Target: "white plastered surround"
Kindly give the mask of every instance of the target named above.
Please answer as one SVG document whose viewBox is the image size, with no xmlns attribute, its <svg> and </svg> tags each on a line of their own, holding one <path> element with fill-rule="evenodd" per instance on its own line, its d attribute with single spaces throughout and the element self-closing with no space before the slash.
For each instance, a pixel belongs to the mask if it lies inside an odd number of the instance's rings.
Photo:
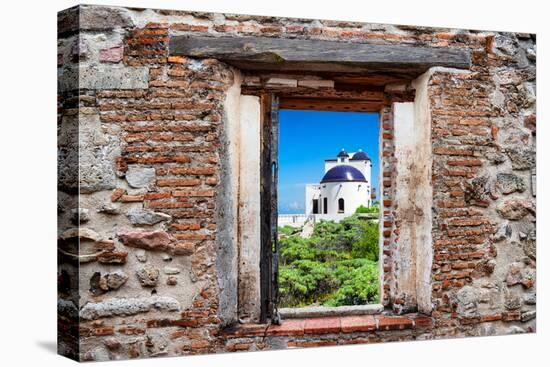
<svg viewBox="0 0 550 367">
<path fill-rule="evenodd" d="M 412 84 L 416 91 L 415 102 L 397 102 L 392 105 L 393 111 L 396 164 L 396 188 L 397 218 L 400 222 L 400 233 L 393 260 L 393 269 L 398 289 L 389 290 L 396 295 L 404 294 L 415 303 L 419 311 L 429 314 L 432 310 L 431 293 L 431 270 L 433 253 L 432 244 L 432 201 L 433 197 L 431 181 L 432 162 L 431 149 L 431 126 L 427 88 L 428 82 L 432 72 L 428 71 L 416 79 Z M 236 147 L 238 154 L 238 269 L 238 314 L 241 322 L 258 322 L 260 314 L 260 184 L 260 97 L 241 95 L 238 99 L 238 106 L 232 106 L 238 113 L 238 143 Z M 380 300 L 384 290 L 380 285 Z"/>
<path fill-rule="evenodd" d="M 431 294 L 431 272 L 433 255 L 432 240 L 432 213 L 433 191 L 431 180 L 432 172 L 431 125 L 427 87 L 432 72 L 428 71 L 413 81 L 412 85 L 416 92 L 414 102 L 397 102 L 392 104 L 393 116 L 395 152 L 396 162 L 396 189 L 395 193 L 396 213 L 396 221 L 399 225 L 399 233 L 392 259 L 393 276 L 396 281 L 391 291 L 395 297 L 404 298 L 407 305 L 417 308 L 421 312 L 430 313 L 432 309 Z"/>
</svg>

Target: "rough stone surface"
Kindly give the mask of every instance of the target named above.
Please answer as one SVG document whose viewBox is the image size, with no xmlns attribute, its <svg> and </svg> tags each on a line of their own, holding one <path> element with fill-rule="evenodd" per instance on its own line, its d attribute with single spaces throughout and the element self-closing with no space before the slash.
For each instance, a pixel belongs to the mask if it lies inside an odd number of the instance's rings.
<svg viewBox="0 0 550 367">
<path fill-rule="evenodd" d="M 530 214 L 535 214 L 535 208 L 533 202 L 529 200 L 515 199 L 506 201 L 497 208 L 497 212 L 504 218 L 511 220 L 519 220 Z"/>
<path fill-rule="evenodd" d="M 101 62 L 108 62 L 117 63 L 123 60 L 123 47 L 122 45 L 118 45 L 116 46 L 100 50 L 100 56 L 99 58 Z"/>
<path fill-rule="evenodd" d="M 494 235 L 493 238 L 495 242 L 498 242 L 511 237 L 512 233 L 512 228 L 509 224 L 505 223 L 507 224 L 502 224 L 497 230 Z"/>
<path fill-rule="evenodd" d="M 131 17 L 126 9 L 109 7 L 80 5 L 80 10 L 79 25 L 81 29 L 97 31 L 106 30 L 110 30 L 116 28 L 129 27 L 133 27 L 134 23 Z"/>
<path fill-rule="evenodd" d="M 530 288 L 533 286 L 535 279 L 535 274 L 533 270 L 529 268 L 522 262 L 515 262 L 509 265 L 508 272 L 506 278 L 506 284 L 509 286 L 513 286 L 519 284 L 523 285 L 526 288 Z"/>
<path fill-rule="evenodd" d="M 178 281 L 177 282 L 177 277 L 175 276 L 168 276 L 167 279 L 166 284 L 172 286 L 177 285 Z"/>
<path fill-rule="evenodd" d="M 521 316 L 521 320 L 522 322 L 526 322 L 532 320 L 536 318 L 536 311 L 534 310 L 532 311 L 527 311 L 522 313 Z"/>
<path fill-rule="evenodd" d="M 523 242 L 522 241 L 522 246 L 525 254 L 530 258 L 533 260 L 536 260 L 536 229 L 533 228 L 527 235 Z"/>
<path fill-rule="evenodd" d="M 497 152 L 489 152 L 485 154 L 487 155 L 486 156 L 489 161 L 494 164 L 497 165 L 504 163 L 506 161 L 506 157 L 505 154 Z"/>
<path fill-rule="evenodd" d="M 518 326 L 514 325 L 508 329 L 507 334 L 522 334 L 526 332 L 525 329 L 522 328 Z"/>
<path fill-rule="evenodd" d="M 80 191 L 83 193 L 90 193 L 98 191 L 111 189 L 115 187 L 116 179 L 114 164 L 115 160 L 120 154 L 120 141 L 117 137 L 113 137 L 103 134 L 99 116 L 95 115 L 81 115 L 80 122 L 79 140 L 81 146 L 79 150 L 79 179 Z"/>
<path fill-rule="evenodd" d="M 80 208 L 76 209 L 71 209 L 72 219 L 73 223 L 78 224 L 86 223 L 90 220 L 89 209 L 85 208 Z"/>
<path fill-rule="evenodd" d="M 478 315 L 477 307 L 479 300 L 479 293 L 475 288 L 467 286 L 463 288 L 454 295 L 454 301 L 457 305 L 457 311 L 459 315 L 466 317 L 473 317 Z"/>
<path fill-rule="evenodd" d="M 157 284 L 159 276 L 159 270 L 153 266 L 150 265 L 146 265 L 140 269 L 136 271 L 136 275 L 141 285 L 145 287 L 153 287 Z"/>
<path fill-rule="evenodd" d="M 512 169 L 523 170 L 530 169 L 534 167 L 536 162 L 536 154 L 534 150 L 530 148 L 522 146 L 514 146 L 506 149 L 506 153 L 509 157 L 512 164 Z"/>
<path fill-rule="evenodd" d="M 99 241 L 100 239 L 100 235 L 95 231 L 89 228 L 86 228 L 81 227 L 77 228 L 72 228 L 63 232 L 60 236 L 61 239 L 66 240 L 73 238 L 77 238 L 86 239 L 93 241 Z"/>
<path fill-rule="evenodd" d="M 120 271 L 114 271 L 116 272 L 108 273 L 102 276 L 100 272 L 95 272 L 90 279 L 90 292 L 94 295 L 99 295 L 107 292 L 111 290 L 115 290 L 119 288 L 127 281 L 128 277 L 124 272 Z"/>
<path fill-rule="evenodd" d="M 84 305 L 80 311 L 80 317 L 86 320 L 91 320 L 106 317 L 132 315 L 147 312 L 154 309 L 168 311 L 177 311 L 180 309 L 180 305 L 178 301 L 172 297 L 158 296 L 151 296 L 153 297 L 139 298 L 113 298 L 103 301 L 95 303 L 90 302 Z"/>
<path fill-rule="evenodd" d="M 166 266 L 168 267 L 164 267 L 163 272 L 168 275 L 172 275 L 179 274 L 181 271 L 181 269 L 174 267 L 170 267 Z"/>
<path fill-rule="evenodd" d="M 132 224 L 137 225 L 153 225 L 159 223 L 163 221 L 171 221 L 171 216 L 165 213 L 155 212 L 150 210 L 132 209 L 126 214 Z"/>
<path fill-rule="evenodd" d="M 81 89 L 97 90 L 100 89 L 144 89 L 148 87 L 148 69 L 143 67 L 100 66 L 87 67 L 81 67 L 78 71 L 74 70 L 68 71 L 69 75 L 65 77 L 69 79 L 74 78 L 71 74 L 78 75 L 79 85 Z M 60 86 L 64 89 L 71 88 L 66 83 Z"/>
<path fill-rule="evenodd" d="M 156 176 L 154 168 L 146 167 L 142 167 L 130 165 L 126 174 L 126 179 L 131 187 L 138 188 L 146 188 L 155 182 Z"/>
<path fill-rule="evenodd" d="M 504 194 L 509 194 L 515 192 L 523 192 L 526 188 L 525 184 L 522 178 L 512 173 L 497 173 L 497 182 L 499 190 Z"/>
<path fill-rule="evenodd" d="M 105 275 L 107 285 L 110 290 L 115 290 L 121 287 L 128 279 L 128 277 L 124 272 L 119 270 Z"/>
<path fill-rule="evenodd" d="M 120 348 L 122 344 L 115 338 L 113 337 L 109 338 L 106 338 L 103 342 L 108 349 L 111 350 L 116 350 Z"/>
<path fill-rule="evenodd" d="M 119 240 L 126 246 L 144 249 L 154 251 L 162 251 L 167 249 L 169 244 L 170 244 L 170 240 L 167 233 L 163 231 L 156 231 L 152 232 L 123 232 L 118 234 Z"/>
<path fill-rule="evenodd" d="M 147 260 L 147 254 L 145 250 L 139 250 L 135 252 L 135 256 L 138 261 L 141 262 L 146 262 Z"/>
<path fill-rule="evenodd" d="M 519 309 L 522 305 L 522 299 L 518 296 L 514 294 L 510 294 L 505 297 L 505 301 L 504 305 L 506 309 L 511 310 Z"/>
</svg>

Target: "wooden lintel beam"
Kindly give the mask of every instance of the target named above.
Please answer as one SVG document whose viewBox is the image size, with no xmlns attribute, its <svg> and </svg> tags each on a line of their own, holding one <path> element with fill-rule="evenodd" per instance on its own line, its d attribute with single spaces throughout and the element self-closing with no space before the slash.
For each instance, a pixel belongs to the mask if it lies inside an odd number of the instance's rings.
<svg viewBox="0 0 550 367">
<path fill-rule="evenodd" d="M 170 55 L 182 55 L 199 58 L 213 58 L 221 60 L 245 70 L 285 70 L 358 73 L 371 72 L 387 72 L 419 74 L 434 66 L 441 66 L 453 68 L 468 69 L 471 63 L 470 53 L 465 50 L 447 47 L 428 47 L 409 45 L 355 43 L 330 41 L 257 37 L 209 37 L 175 36 L 170 39 Z"/>
<path fill-rule="evenodd" d="M 306 110 L 331 111 L 346 112 L 379 112 L 383 103 L 382 101 L 371 101 L 349 100 L 337 99 L 315 98 L 280 98 L 279 109 Z"/>
</svg>

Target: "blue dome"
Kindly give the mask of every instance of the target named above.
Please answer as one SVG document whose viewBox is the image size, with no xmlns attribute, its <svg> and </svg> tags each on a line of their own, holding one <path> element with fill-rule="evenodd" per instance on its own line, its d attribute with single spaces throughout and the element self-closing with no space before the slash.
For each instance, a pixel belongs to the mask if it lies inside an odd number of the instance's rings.
<svg viewBox="0 0 550 367">
<path fill-rule="evenodd" d="M 349 154 L 343 149 L 338 153 L 337 157 L 349 157 Z"/>
<path fill-rule="evenodd" d="M 353 155 L 351 159 L 354 160 L 370 160 L 370 159 L 366 153 L 362 151 L 358 151 Z"/>
<path fill-rule="evenodd" d="M 334 182 L 367 182 L 364 176 L 357 168 L 347 165 L 339 165 L 334 167 L 327 171 L 321 181 L 321 183 Z"/>
</svg>

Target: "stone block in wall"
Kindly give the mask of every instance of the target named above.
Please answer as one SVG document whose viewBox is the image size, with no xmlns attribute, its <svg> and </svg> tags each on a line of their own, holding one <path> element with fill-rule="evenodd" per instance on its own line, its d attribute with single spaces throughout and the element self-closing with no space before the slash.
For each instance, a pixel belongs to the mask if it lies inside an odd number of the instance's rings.
<svg viewBox="0 0 550 367">
<path fill-rule="evenodd" d="M 149 70 L 145 67 L 136 66 L 102 65 L 90 66 L 70 67 L 58 72 L 58 91 L 63 92 L 78 89 L 94 90 L 105 89 L 144 89 L 148 87 L 149 77 Z"/>
<path fill-rule="evenodd" d="M 105 66 L 81 67 L 79 73 L 79 85 L 80 89 L 144 89 L 148 87 L 149 75 L 149 70 L 145 67 L 126 67 L 116 65 L 118 66 Z"/>
<path fill-rule="evenodd" d="M 111 7 L 95 6 L 81 5 L 79 8 L 79 21 L 80 29 L 83 30 L 102 31 L 111 30 L 117 28 L 131 28 L 134 26 L 134 22 L 127 9 Z"/>
<path fill-rule="evenodd" d="M 81 192 L 85 193 L 89 193 L 102 190 L 109 190 L 116 187 L 116 181 L 115 162 L 117 157 L 121 155 L 120 141 L 117 136 L 105 134 L 102 129 L 98 115 L 93 115 L 79 114 L 79 164 L 78 168 L 79 172 L 79 187 Z"/>
</svg>

